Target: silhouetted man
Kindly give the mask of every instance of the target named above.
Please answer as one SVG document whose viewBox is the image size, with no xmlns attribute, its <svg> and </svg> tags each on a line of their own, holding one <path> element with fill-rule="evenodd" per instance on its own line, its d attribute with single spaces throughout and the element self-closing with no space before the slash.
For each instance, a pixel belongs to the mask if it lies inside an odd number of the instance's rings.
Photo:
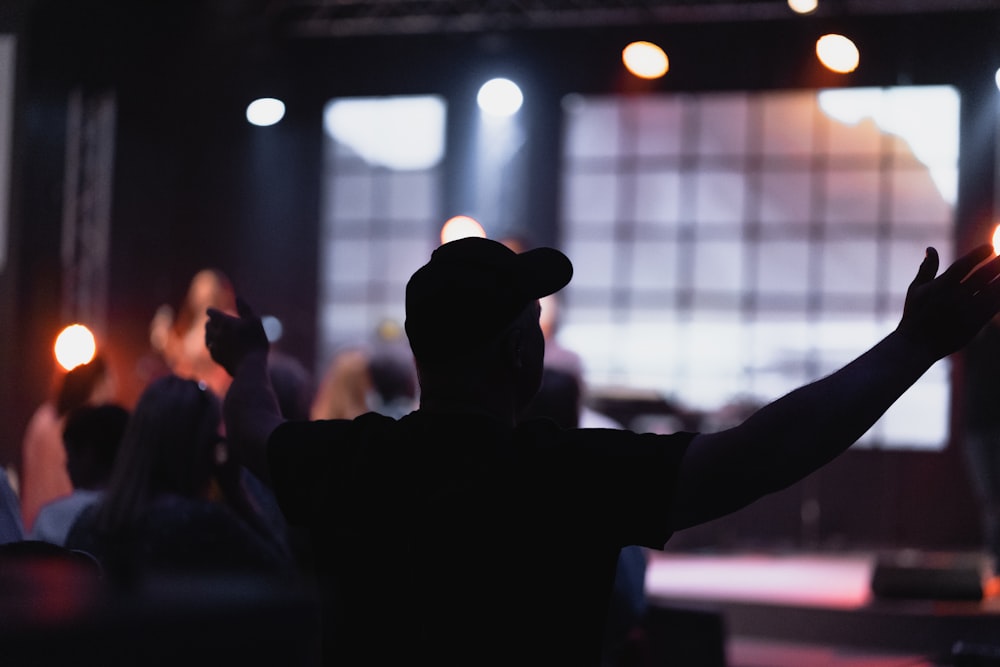
<svg viewBox="0 0 1000 667">
<path fill-rule="evenodd" d="M 544 344 L 539 322 L 539 299 L 564 287 L 573 275 L 570 261 L 555 249 L 541 248 L 517 254 L 497 242 L 472 237 L 440 246 L 407 283 L 405 326 L 417 364 L 421 390 L 420 408 L 398 420 L 371 413 L 350 421 L 284 422 L 267 383 L 267 341 L 258 318 L 242 302 L 238 319 L 212 310 L 205 334 L 213 357 L 234 376 L 224 406 L 228 435 L 248 465 L 270 480 L 289 522 L 309 527 L 324 590 L 325 656 L 329 664 L 542 665 L 598 665 L 603 624 L 620 548 L 634 544 L 660 550 L 674 531 L 720 517 L 799 480 L 847 449 L 935 362 L 963 346 L 1000 308 L 1000 258 L 973 269 L 993 254 L 988 245 L 974 249 L 937 278 L 938 254 L 929 248 L 909 289 L 900 324 L 892 333 L 847 366 L 764 407 L 740 425 L 718 433 L 657 435 L 610 429 L 561 429 L 548 419 L 517 421 L 518 413 L 540 386 Z"/>
</svg>

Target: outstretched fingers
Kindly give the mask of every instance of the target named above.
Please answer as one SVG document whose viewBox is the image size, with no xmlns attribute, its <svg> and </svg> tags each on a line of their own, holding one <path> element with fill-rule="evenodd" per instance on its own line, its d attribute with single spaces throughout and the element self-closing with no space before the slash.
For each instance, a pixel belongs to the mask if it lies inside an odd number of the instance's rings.
<svg viewBox="0 0 1000 667">
<path fill-rule="evenodd" d="M 994 257 L 967 276 L 962 284 L 972 293 L 978 293 L 989 285 L 995 282 L 1000 273 L 1000 255 Z"/>
<path fill-rule="evenodd" d="M 974 248 L 964 255 L 953 262 L 941 275 L 941 279 L 946 282 L 958 283 L 965 282 L 971 277 L 970 275 L 977 266 L 993 254 L 993 249 L 991 245 L 987 244 L 983 244 Z"/>
<path fill-rule="evenodd" d="M 928 283 L 936 277 L 939 266 L 939 257 L 935 247 L 928 247 L 924 258 L 919 267 L 916 275 L 912 282 L 911 287 L 915 287 L 924 284 Z"/>
</svg>

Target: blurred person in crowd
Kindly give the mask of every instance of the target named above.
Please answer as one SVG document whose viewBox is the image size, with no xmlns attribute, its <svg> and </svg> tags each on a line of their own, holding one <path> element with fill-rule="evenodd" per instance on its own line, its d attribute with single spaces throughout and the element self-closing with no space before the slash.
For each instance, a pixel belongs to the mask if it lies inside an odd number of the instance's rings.
<svg viewBox="0 0 1000 667">
<path fill-rule="evenodd" d="M 418 394 L 416 370 L 412 355 L 404 340 L 401 327 L 389 319 L 380 323 L 371 342 L 346 347 L 337 352 L 328 367 L 314 399 L 311 409 L 311 419 L 350 419 L 370 411 L 400 418 L 417 407 Z"/>
<path fill-rule="evenodd" d="M 212 361 L 204 342 L 204 326 L 207 319 L 207 308 L 214 308 L 224 312 L 235 313 L 235 294 L 230 280 L 224 272 L 216 268 L 205 268 L 195 273 L 190 282 L 182 302 L 176 310 L 168 304 L 161 305 L 155 313 L 150 325 L 150 342 L 154 350 L 160 354 L 168 370 L 174 375 L 203 382 L 219 396 L 223 396 L 229 383 L 229 376 L 220 370 Z"/>
<path fill-rule="evenodd" d="M 20 541 L 24 539 L 24 531 L 21 516 L 19 499 L 9 480 L 6 468 L 0 467 L 0 544 Z"/>
<path fill-rule="evenodd" d="M 107 403 L 100 405 L 83 405 L 71 411 L 67 417 L 63 437 L 66 454 L 66 467 L 74 489 L 70 494 L 56 499 L 42 506 L 29 535 L 30 539 L 46 541 L 64 547 L 68 532 L 81 512 L 99 500 L 108 481 L 129 416 L 128 410 L 119 404 Z"/>
<path fill-rule="evenodd" d="M 50 501 L 69 495 L 74 489 L 67 468 L 66 451 L 63 440 L 63 432 L 67 416 L 74 409 L 84 405 L 98 405 L 112 401 L 117 393 L 116 384 L 104 356 L 98 355 L 88 363 L 77 366 L 61 376 L 55 396 L 38 407 L 28 425 L 23 439 L 20 481 L 20 503 L 24 530 L 30 534 L 36 517 L 41 507 Z"/>
<path fill-rule="evenodd" d="M 192 380 L 169 375 L 153 380 L 142 393 L 127 424 L 111 476 L 102 499 L 83 511 L 71 529 L 65 545 L 90 553 L 100 561 L 113 580 L 128 584 L 149 575 L 244 573 L 285 574 L 289 564 L 283 548 L 243 494 L 236 475 L 226 473 L 227 458 L 221 431 L 221 402 L 211 390 Z"/>
</svg>

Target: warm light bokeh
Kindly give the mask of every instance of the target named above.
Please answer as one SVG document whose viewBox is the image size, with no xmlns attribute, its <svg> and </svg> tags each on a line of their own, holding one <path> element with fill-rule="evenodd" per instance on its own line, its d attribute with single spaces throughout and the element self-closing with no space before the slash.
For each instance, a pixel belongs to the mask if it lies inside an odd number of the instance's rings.
<svg viewBox="0 0 1000 667">
<path fill-rule="evenodd" d="M 73 324 L 64 328 L 57 336 L 54 346 L 54 354 L 57 361 L 66 371 L 70 370 L 80 365 L 86 364 L 93 360 L 96 354 L 96 339 L 88 328 L 80 324 Z"/>
<path fill-rule="evenodd" d="M 788 0 L 787 5 L 795 12 L 801 14 L 807 14 L 815 11 L 818 5 L 818 0 Z"/>
<path fill-rule="evenodd" d="M 992 243 L 994 250 L 994 254 L 1000 254 L 1000 224 L 998 224 L 994 231 L 992 238 Z"/>
<path fill-rule="evenodd" d="M 481 224 L 472 217 L 462 215 L 458 215 L 451 218 L 444 223 L 441 230 L 441 242 L 442 244 L 462 238 L 475 236 L 485 238 L 486 234 Z"/>
<path fill-rule="evenodd" d="M 839 73 L 848 73 L 853 71 L 858 67 L 860 58 L 858 49 L 852 40 L 842 35 L 836 34 L 825 34 L 816 41 L 816 54 L 822 64 L 830 70 Z"/>
<path fill-rule="evenodd" d="M 658 46 L 652 43 L 644 41 L 639 41 L 631 43 L 623 49 L 622 60 L 629 72 L 638 77 L 646 79 L 655 79 L 664 76 L 669 69 L 669 59 L 663 50 Z"/>
</svg>

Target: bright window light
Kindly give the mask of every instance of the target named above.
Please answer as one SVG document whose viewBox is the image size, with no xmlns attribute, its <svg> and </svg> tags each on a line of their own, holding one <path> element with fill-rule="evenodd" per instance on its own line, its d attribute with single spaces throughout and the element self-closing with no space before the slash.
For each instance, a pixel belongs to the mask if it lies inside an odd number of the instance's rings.
<svg viewBox="0 0 1000 667">
<path fill-rule="evenodd" d="M 246 110 L 246 118 L 252 124 L 258 126 L 269 126 L 278 123 L 283 117 L 285 113 L 285 106 L 283 102 L 275 98 L 259 98 L 250 103 Z"/>
<path fill-rule="evenodd" d="M 823 90 L 818 95 L 819 106 L 827 115 L 849 125 L 854 125 L 869 117 L 884 132 L 897 136 L 907 142 L 916 158 L 926 165 L 943 199 L 953 205 L 957 198 L 957 165 L 958 159 L 960 98 L 957 90 L 949 86 L 920 86 L 883 88 L 867 87 Z M 920 113 L 913 113 L 913 109 L 920 109 Z"/>
<path fill-rule="evenodd" d="M 495 78 L 485 83 L 478 91 L 477 102 L 481 110 L 486 114 L 505 117 L 514 115 L 521 108 L 523 101 L 523 95 L 520 89 L 513 81 L 503 78 Z"/>
<path fill-rule="evenodd" d="M 324 114 L 324 127 L 329 136 L 353 150 L 370 165 L 400 170 L 419 170 L 431 168 L 439 163 L 443 157 L 445 148 L 445 103 L 441 98 L 434 96 L 400 96 L 394 97 L 339 99 L 328 104 Z"/>
</svg>

